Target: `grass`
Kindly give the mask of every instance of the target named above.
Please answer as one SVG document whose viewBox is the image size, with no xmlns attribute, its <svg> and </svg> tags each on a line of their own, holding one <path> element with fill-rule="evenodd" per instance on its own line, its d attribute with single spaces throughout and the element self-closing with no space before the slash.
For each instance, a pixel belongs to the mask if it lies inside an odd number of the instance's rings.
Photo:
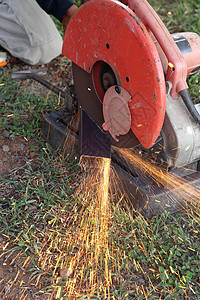
<svg viewBox="0 0 200 300">
<path fill-rule="evenodd" d="M 29 164 L 21 169 L 16 176 L 0 180 L 0 185 L 5 189 L 11 185 L 15 187 L 15 194 L 1 200 L 4 204 L 0 212 L 1 233 L 5 235 L 9 244 L 7 254 L 23 250 L 24 256 L 24 262 L 30 257 L 31 264 L 26 266 L 27 272 L 32 280 L 36 281 L 44 278 L 46 285 L 44 292 L 49 292 L 61 299 L 64 294 L 65 281 L 57 275 L 57 270 L 62 267 L 62 263 L 57 261 L 60 253 L 69 250 L 62 242 L 69 239 L 68 230 L 69 223 L 78 212 L 73 211 L 76 207 L 83 208 L 80 197 L 77 197 L 77 187 L 81 179 L 80 169 L 76 160 L 61 156 L 43 141 L 41 129 L 44 115 L 58 108 L 58 98 L 52 94 L 47 98 L 45 94 L 41 96 L 28 92 L 22 82 L 10 81 L 11 68 L 0 68 L 0 83 L 5 83 L 0 88 L 0 127 L 7 129 L 10 133 L 19 134 L 25 137 L 31 136 L 38 144 L 33 148 L 39 155 L 36 168 Z M 149 220 L 145 220 L 140 214 L 136 213 L 128 206 L 124 208 L 111 202 L 112 217 L 109 228 L 109 242 L 112 246 L 113 256 L 108 261 L 112 274 L 113 283 L 110 293 L 111 299 L 196 299 L 200 292 L 200 219 L 197 211 L 191 208 L 184 212 L 172 216 L 166 212 Z M 200 23 L 200 6 L 197 1 L 192 0 L 170 1 L 161 1 L 151 0 L 150 2 L 159 14 L 171 32 L 182 31 L 193 31 L 199 33 Z M 200 98 L 199 91 L 199 73 L 188 79 L 192 99 L 197 102 Z M 44 256 L 48 249 L 52 261 L 44 265 L 40 254 Z M 89 299 L 103 299 L 103 292 L 99 294 L 95 293 Z M 77 224 L 71 227 L 72 231 L 77 229 Z M 87 299 L 86 295 L 78 299 Z"/>
<path fill-rule="evenodd" d="M 136 284 L 141 288 L 141 284 L 148 286 L 150 292 L 147 299 L 156 299 L 160 291 L 161 299 L 182 299 L 186 290 L 191 292 L 190 287 L 195 289 L 196 294 L 199 290 L 198 281 L 199 269 L 198 265 L 199 255 L 199 245 L 197 233 L 195 234 L 197 228 L 193 218 L 189 218 L 187 214 L 179 214 L 175 217 L 166 213 L 159 217 L 153 219 L 150 223 L 143 220 L 140 216 L 133 219 L 124 214 L 122 219 L 122 211 L 118 216 L 121 222 L 121 230 L 122 234 L 120 240 L 121 240 L 120 247 L 124 257 L 121 261 L 121 267 L 125 266 L 124 271 L 124 284 L 128 286 L 129 282 L 131 282 L 131 278 L 135 279 Z M 134 289 L 128 292 L 130 295 L 134 295 L 135 291 Z M 138 295 L 138 299 L 145 299 L 144 295 Z M 156 286 L 157 293 L 153 292 Z M 138 280 L 142 275 L 143 280 Z M 125 296 L 125 290 L 121 295 Z M 194 287 L 196 284 L 196 290 Z M 184 231 L 183 224 L 185 228 Z"/>
<path fill-rule="evenodd" d="M 188 1 L 184 0 L 172 1 L 164 1 L 150 0 L 149 2 L 154 8 L 161 18 L 170 32 L 170 33 L 179 32 L 195 32 L 199 34 L 200 22 L 199 18 L 200 10 L 200 6 L 199 2 L 194 0 Z"/>
<path fill-rule="evenodd" d="M 45 92 L 42 97 L 28 91 L 21 82 L 11 80 L 10 76 L 13 69 L 1 69 L 0 74 L 1 82 L 5 84 L 0 87 L 1 95 L 0 118 L 0 122 L 1 126 L 7 129 L 10 133 L 19 134 L 25 136 L 32 135 L 36 135 L 40 132 L 42 125 L 42 120 L 45 114 L 57 108 L 58 97 L 51 93 L 48 97 Z"/>
<path fill-rule="evenodd" d="M 160 294 L 163 299 L 184 299 L 184 295 L 199 295 L 199 271 L 200 247 L 199 238 L 200 232 L 199 219 L 192 210 L 174 216 L 167 213 L 147 221 L 129 209 L 125 210 L 113 204 L 112 221 L 110 225 L 110 242 L 113 246 L 113 250 L 116 254 L 115 262 L 118 266 L 112 274 L 113 280 L 113 286 L 112 295 L 117 299 L 130 299 L 137 295 L 136 299 L 146 299 L 142 291 L 142 286 L 144 287 L 147 299 L 158 299 Z M 31 268 L 31 275 L 41 275 L 48 278 L 51 283 L 57 279 L 54 273 L 56 263 L 52 264 L 52 268 L 48 270 L 41 266 L 41 261 L 38 261 L 38 253 L 44 245 L 44 241 L 48 241 L 47 234 L 52 236 L 49 238 L 55 242 L 51 250 L 51 255 L 58 255 L 61 249 L 59 240 L 61 236 L 66 236 L 68 222 L 65 223 L 77 202 L 74 186 L 77 168 L 76 163 L 65 161 L 65 170 L 62 169 L 63 163 L 56 161 L 54 155 L 50 154 L 45 158 L 45 152 L 42 161 L 42 169 L 34 172 L 30 169 L 25 170 L 24 176 L 17 183 L 16 196 L 7 200 L 10 206 L 0 211 L 1 228 L 2 233 L 9 237 L 10 244 L 15 246 L 14 251 L 23 249 L 27 257 L 32 257 L 35 266 Z M 94 295 L 92 299 L 104 299 Z M 8 180 L 4 184 L 14 183 Z M 65 281 L 58 284 L 65 286 Z M 111 259 L 110 266 L 114 263 Z"/>
</svg>

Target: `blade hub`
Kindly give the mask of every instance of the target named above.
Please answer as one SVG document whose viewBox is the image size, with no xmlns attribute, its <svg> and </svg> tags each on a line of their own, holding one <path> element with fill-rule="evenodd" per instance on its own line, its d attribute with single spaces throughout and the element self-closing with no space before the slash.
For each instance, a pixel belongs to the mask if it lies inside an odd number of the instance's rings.
<svg viewBox="0 0 200 300">
<path fill-rule="evenodd" d="M 116 85 L 117 85 L 117 82 L 115 74 L 111 67 L 105 62 L 101 61 L 98 61 L 94 66 L 92 71 L 93 81 L 96 93 L 98 96 L 101 102 L 103 102 L 103 98 L 105 93 L 111 86 Z"/>
<path fill-rule="evenodd" d="M 112 74 L 108 73 L 104 73 L 102 78 L 103 88 L 104 90 L 105 88 L 105 91 L 112 86 L 116 84 L 115 78 L 113 78 Z"/>
</svg>

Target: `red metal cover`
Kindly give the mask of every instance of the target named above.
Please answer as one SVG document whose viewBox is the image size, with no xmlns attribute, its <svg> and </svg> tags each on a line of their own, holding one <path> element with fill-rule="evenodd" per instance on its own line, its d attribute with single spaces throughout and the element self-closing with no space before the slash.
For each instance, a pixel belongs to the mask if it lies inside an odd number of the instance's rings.
<svg viewBox="0 0 200 300">
<path fill-rule="evenodd" d="M 166 98 L 165 83 L 163 71 L 159 56 L 156 48 L 147 30 L 143 24 L 133 11 L 120 2 L 108 0 L 91 0 L 82 6 L 70 22 L 65 33 L 63 48 L 63 54 L 69 58 L 76 64 L 88 72 L 91 72 L 94 65 L 97 61 L 104 61 L 110 65 L 114 72 L 117 79 L 117 83 L 125 88 L 132 98 L 129 107 L 131 114 L 131 128 L 133 132 L 145 148 L 151 147 L 156 140 L 161 130 L 164 119 Z"/>
</svg>

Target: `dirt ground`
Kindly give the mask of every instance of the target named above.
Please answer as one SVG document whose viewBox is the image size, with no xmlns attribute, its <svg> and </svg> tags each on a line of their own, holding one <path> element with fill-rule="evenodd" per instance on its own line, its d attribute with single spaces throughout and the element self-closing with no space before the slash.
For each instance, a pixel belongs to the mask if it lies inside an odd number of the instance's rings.
<svg viewBox="0 0 200 300">
<path fill-rule="evenodd" d="M 0 250 L 0 299 L 7 299 L 11 300 L 22 299 L 45 299 L 43 300 L 50 299 L 54 299 L 50 293 L 45 293 L 39 292 L 36 296 L 35 294 L 44 287 L 48 285 L 44 278 L 39 278 L 37 286 L 36 287 L 35 283 L 38 279 L 33 276 L 30 280 L 31 271 L 27 271 L 34 267 L 30 260 L 26 266 L 24 266 L 26 261 L 26 257 L 20 251 L 16 251 L 13 253 L 9 251 L 6 254 L 7 244 L 9 241 L 6 236 L 0 235 L 0 245 L 1 243 Z"/>
<path fill-rule="evenodd" d="M 28 163 L 32 163 L 37 157 L 37 153 L 31 150 L 30 144 L 31 145 L 36 144 L 36 142 L 31 140 L 31 138 L 24 138 L 18 135 L 13 136 L 15 135 L 11 134 L 11 136 L 8 131 L 4 129 L 0 129 L 0 177 L 4 177 L 5 178 L 8 176 L 14 175 L 20 168 L 25 167 Z"/>
</svg>

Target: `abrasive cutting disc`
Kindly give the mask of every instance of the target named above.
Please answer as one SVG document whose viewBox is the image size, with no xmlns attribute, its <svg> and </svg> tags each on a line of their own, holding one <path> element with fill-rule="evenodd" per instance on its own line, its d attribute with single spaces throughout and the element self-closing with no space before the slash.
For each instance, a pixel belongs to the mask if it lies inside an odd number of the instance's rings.
<svg viewBox="0 0 200 300">
<path fill-rule="evenodd" d="M 87 112 L 100 127 L 102 127 L 102 124 L 105 122 L 103 116 L 103 105 L 94 87 L 93 80 L 94 80 L 93 73 L 89 73 L 75 64 L 73 62 L 72 66 L 74 82 L 75 91 L 79 102 L 79 105 L 84 108 Z M 127 148 L 134 147 L 140 144 L 134 133 L 130 130 L 127 134 L 119 137 L 119 142 L 116 142 L 110 135 L 111 143 L 112 145 L 123 148 Z M 106 77 L 105 74 L 109 74 L 106 69 L 106 73 L 99 73 L 100 78 L 100 82 Z M 105 92 L 110 85 L 109 83 L 106 87 L 106 83 L 109 81 L 104 80 L 104 84 Z M 115 84 L 115 81 L 110 80 L 111 83 Z M 105 132 L 108 134 L 110 133 Z"/>
</svg>

